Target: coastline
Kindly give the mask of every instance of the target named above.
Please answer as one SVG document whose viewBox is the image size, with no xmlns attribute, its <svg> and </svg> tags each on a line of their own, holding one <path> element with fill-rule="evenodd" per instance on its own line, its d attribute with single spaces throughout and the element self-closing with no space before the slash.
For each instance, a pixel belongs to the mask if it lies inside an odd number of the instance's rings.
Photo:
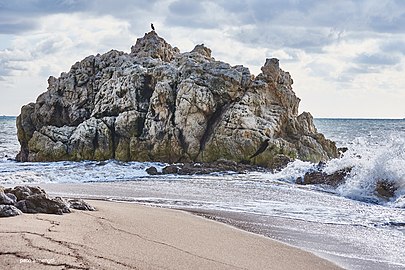
<svg viewBox="0 0 405 270">
<path fill-rule="evenodd" d="M 251 233 L 225 224 L 200 217 L 184 211 L 153 207 L 130 203 L 125 203 L 96 200 L 86 200 L 99 210 L 92 212 L 75 211 L 64 215 L 27 214 L 11 218 L 0 219 L 0 233 L 4 239 L 0 254 L 0 264 L 12 269 L 24 268 L 37 269 L 59 269 L 64 266 L 78 269 L 267 269 L 270 265 L 272 269 L 342 269 L 334 264 L 311 253 L 263 236 Z"/>
</svg>

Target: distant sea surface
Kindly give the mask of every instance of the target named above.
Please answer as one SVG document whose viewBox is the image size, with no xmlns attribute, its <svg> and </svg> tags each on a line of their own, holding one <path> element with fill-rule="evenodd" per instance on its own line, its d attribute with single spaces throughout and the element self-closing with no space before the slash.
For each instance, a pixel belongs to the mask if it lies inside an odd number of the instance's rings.
<svg viewBox="0 0 405 270">
<path fill-rule="evenodd" d="M 330 172 L 349 167 L 353 168 L 345 183 L 336 189 L 325 186 L 301 186 L 295 184 L 296 178 L 304 175 L 314 164 L 297 160 L 278 173 L 251 172 L 246 174 L 226 173 L 201 176 L 179 176 L 175 175 L 149 176 L 144 170 L 152 165 L 160 169 L 166 164 L 160 163 L 123 162 L 112 160 L 101 162 L 90 161 L 76 162 L 17 163 L 13 159 L 19 151 L 19 144 L 16 136 L 15 117 L 0 117 L 0 186 L 12 186 L 24 184 L 43 186 L 51 195 L 104 199 L 133 202 L 196 211 L 254 232 L 306 249 L 320 256 L 331 260 L 348 269 L 405 269 L 405 120 L 347 119 L 315 119 L 316 128 L 328 138 L 334 140 L 338 147 L 348 147 L 347 151 L 342 158 L 329 161 L 325 169 Z M 385 200 L 375 195 L 374 188 L 378 180 L 388 181 L 399 187 L 392 199 Z"/>
</svg>

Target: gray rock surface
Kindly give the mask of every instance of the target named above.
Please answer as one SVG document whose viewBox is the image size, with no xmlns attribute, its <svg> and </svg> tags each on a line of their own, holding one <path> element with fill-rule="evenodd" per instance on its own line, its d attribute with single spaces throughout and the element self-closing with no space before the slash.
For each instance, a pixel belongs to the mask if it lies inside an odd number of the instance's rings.
<svg viewBox="0 0 405 270">
<path fill-rule="evenodd" d="M 158 175 L 160 174 L 157 169 L 156 167 L 152 166 L 150 167 L 148 167 L 145 171 L 150 175 Z"/>
<path fill-rule="evenodd" d="M 335 171 L 335 172 L 328 174 L 324 172 L 322 166 L 319 166 L 313 170 L 309 171 L 305 173 L 304 177 L 299 177 L 296 181 L 297 184 L 309 185 L 318 184 L 326 184 L 335 187 L 337 187 L 342 184 L 346 182 L 346 178 L 350 173 L 352 169 L 351 167 Z"/>
<path fill-rule="evenodd" d="M 43 189 L 39 187 L 29 186 L 16 186 L 12 188 L 8 188 L 4 190 L 5 193 L 12 194 L 16 197 L 17 201 L 23 200 L 29 197 L 30 196 L 38 194 L 46 194 L 46 193 Z"/>
<path fill-rule="evenodd" d="M 211 162 L 222 159 L 271 167 L 276 156 L 278 160 L 299 159 L 316 162 L 338 156 L 335 144 L 316 131 L 312 117 L 309 113 L 298 114 L 299 101 L 292 89 L 293 81 L 289 73 L 281 70 L 277 59 L 267 59 L 260 74 L 254 77 L 246 67 L 230 65 L 214 59 L 211 55 L 211 50 L 202 45 L 197 45 L 191 52 L 181 53 L 152 31 L 139 38 L 129 54 L 113 50 L 102 55 L 90 56 L 72 66 L 69 72 L 63 73 L 57 78 L 51 76 L 48 80 L 48 90 L 39 96 L 36 102 L 23 106 L 17 119 L 18 137 L 22 148 L 16 159 L 22 161 L 91 160 L 117 159 L 122 161 Z M 257 157 L 248 159 L 265 139 L 269 139 L 269 147 Z"/>
<path fill-rule="evenodd" d="M 81 199 L 70 199 L 69 201 L 68 199 L 69 208 L 78 210 L 89 211 L 95 211 L 96 209 L 92 206 L 87 203 Z"/>
<path fill-rule="evenodd" d="M 17 187 L 5 189 L 6 194 L 11 194 L 11 197 L 15 196 L 16 201 L 13 202 L 14 205 L 24 213 L 40 213 L 57 214 L 70 213 L 69 206 L 62 198 L 58 197 L 54 198 L 50 198 L 43 189 L 39 187 L 25 186 L 15 186 Z"/>
<path fill-rule="evenodd" d="M 57 214 L 70 213 L 70 209 L 68 208 L 82 210 L 93 211 L 96 209 L 81 199 L 70 199 L 68 202 L 62 198 L 58 197 L 53 198 L 49 197 L 43 189 L 39 187 L 27 186 L 17 186 L 13 188 L 6 188 L 0 187 L 0 217 L 5 217 L 17 215 L 24 213 L 38 213 Z"/>
<path fill-rule="evenodd" d="M 12 194 L 5 194 L 5 193 L 0 191 L 0 205 L 14 205 L 16 201 L 16 200 L 15 196 Z"/>
<path fill-rule="evenodd" d="M 38 213 L 57 214 L 70 213 L 69 206 L 62 198 L 58 197 L 54 198 L 50 198 L 45 194 L 36 194 L 27 197 L 26 199 L 18 201 L 16 204 L 16 207 L 25 213 Z"/>
<path fill-rule="evenodd" d="M 0 205 L 0 217 L 10 217 L 20 215 L 22 214 L 22 211 L 15 207 L 16 206 L 10 205 Z"/>
<path fill-rule="evenodd" d="M 214 162 L 204 163 L 185 163 L 169 165 L 163 168 L 161 173 L 157 174 L 168 174 L 191 175 L 196 175 L 218 173 L 240 173 L 240 174 L 249 172 L 250 171 L 268 171 L 270 170 L 254 165 L 244 164 L 226 160 L 219 160 Z"/>
</svg>

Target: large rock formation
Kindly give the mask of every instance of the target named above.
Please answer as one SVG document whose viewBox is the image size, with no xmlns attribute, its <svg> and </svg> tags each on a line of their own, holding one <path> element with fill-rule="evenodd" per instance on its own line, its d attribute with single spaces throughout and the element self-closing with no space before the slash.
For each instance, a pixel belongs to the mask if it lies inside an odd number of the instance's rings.
<svg viewBox="0 0 405 270">
<path fill-rule="evenodd" d="M 316 131 L 310 113 L 298 114 L 299 99 L 294 93 L 291 86 L 293 82 L 289 73 L 281 70 L 277 59 L 267 59 L 259 75 L 255 78 L 246 67 L 231 65 L 211 58 L 211 50 L 201 45 L 196 46 L 191 52 L 181 53 L 152 31 L 139 38 L 129 54 L 113 50 L 103 55 L 90 56 L 72 66 L 70 71 L 57 78 L 50 76 L 48 90 L 37 98 L 36 102 L 23 106 L 17 119 L 18 135 L 21 146 L 17 159 L 21 161 L 94 160 L 116 159 L 123 160 L 179 162 L 196 161 L 212 162 L 221 159 L 246 162 L 264 140 L 269 139 L 269 145 L 264 152 L 248 162 L 270 167 L 273 156 L 280 155 L 316 162 L 338 156 L 335 144 Z"/>
</svg>

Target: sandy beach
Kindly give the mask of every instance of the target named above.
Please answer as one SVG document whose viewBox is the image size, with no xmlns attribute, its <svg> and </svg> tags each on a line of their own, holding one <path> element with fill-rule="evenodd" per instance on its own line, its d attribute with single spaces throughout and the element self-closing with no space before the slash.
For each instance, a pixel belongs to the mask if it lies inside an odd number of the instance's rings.
<svg viewBox="0 0 405 270">
<path fill-rule="evenodd" d="M 181 211 L 143 206 L 135 204 L 92 200 L 88 202 L 98 209 L 94 212 L 76 211 L 66 215 L 26 214 L 17 217 L 0 219 L 0 231 L 2 242 L 0 249 L 0 265 L 8 269 L 340 269 L 339 267 L 310 253 L 255 234 L 250 233 Z"/>
</svg>

